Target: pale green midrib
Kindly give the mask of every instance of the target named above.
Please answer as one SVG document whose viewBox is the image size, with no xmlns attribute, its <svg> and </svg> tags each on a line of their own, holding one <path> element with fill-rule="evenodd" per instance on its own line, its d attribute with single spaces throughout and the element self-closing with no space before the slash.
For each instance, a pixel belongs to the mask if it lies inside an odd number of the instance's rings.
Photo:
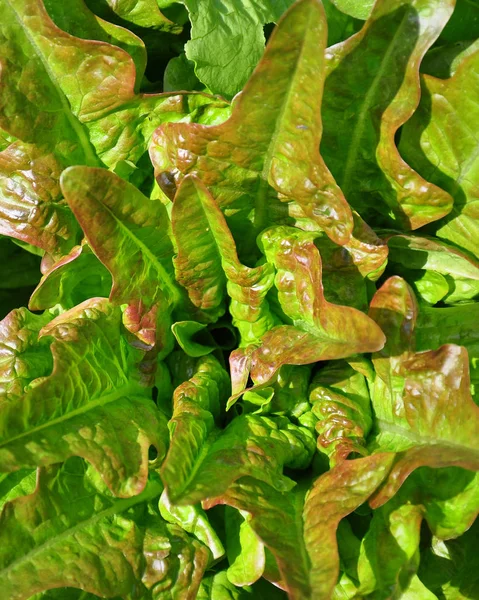
<svg viewBox="0 0 479 600">
<path fill-rule="evenodd" d="M 205 438 L 203 441 L 201 449 L 195 458 L 193 466 L 188 476 L 182 484 L 176 489 L 174 494 L 171 493 L 171 488 L 168 492 L 170 497 L 173 495 L 176 501 L 180 500 L 184 493 L 188 488 L 198 472 L 201 466 L 204 462 L 214 441 L 210 441 L 210 433 L 207 433 Z M 170 444 L 170 450 L 173 446 L 174 438 Z M 165 464 L 168 459 L 168 455 L 165 460 Z M 172 467 L 168 465 L 170 472 Z M 180 419 L 181 415 L 179 415 Z"/>
<path fill-rule="evenodd" d="M 132 392 L 138 392 L 139 390 L 138 385 L 130 384 L 119 390 L 117 390 L 109 394 L 107 394 L 83 406 L 56 418 L 6 440 L 0 441 L 0 448 L 17 441 L 23 438 L 37 433 L 42 430 L 59 424 L 77 416 L 99 407 L 104 406 L 117 400 L 122 397 L 126 396 Z"/>
<path fill-rule="evenodd" d="M 406 429 L 394 423 L 392 423 L 383 419 L 376 419 L 377 429 L 379 433 L 389 433 L 398 435 L 417 444 L 422 446 L 426 445 L 430 446 L 437 445 L 447 446 L 477 454 L 479 459 L 479 448 L 475 448 L 463 445 L 450 440 L 428 436 L 420 435 L 412 431 Z"/>
<path fill-rule="evenodd" d="M 277 138 L 279 137 L 283 124 L 284 116 L 290 105 L 290 101 L 294 91 L 296 82 L 295 78 L 303 57 L 306 45 L 306 39 L 309 34 L 309 28 L 306 28 L 296 60 L 293 73 L 290 78 L 290 84 L 286 93 L 277 117 L 274 131 L 265 154 L 259 189 L 255 201 L 255 207 L 254 225 L 255 229 L 260 230 L 264 229 L 266 213 L 267 213 L 266 206 L 265 197 L 269 188 L 269 176 L 271 165 L 275 151 Z M 310 8 L 309 16 L 314 9 Z"/>
<path fill-rule="evenodd" d="M 6 4 L 10 9 L 14 15 L 15 19 L 22 30 L 26 38 L 27 38 L 43 66 L 49 78 L 50 82 L 56 91 L 61 103 L 65 115 L 73 130 L 77 136 L 88 163 L 94 166 L 99 166 L 101 162 L 93 151 L 89 138 L 86 136 L 82 125 L 76 117 L 72 113 L 69 102 L 64 93 L 57 83 L 54 74 L 51 70 L 49 65 L 40 49 L 35 42 L 28 29 L 24 24 L 22 17 L 19 15 L 9 0 L 4 0 Z"/>
<path fill-rule="evenodd" d="M 392 53 L 395 48 L 399 36 L 408 20 L 408 12 L 406 12 L 394 35 L 391 40 L 389 47 L 383 57 L 378 70 L 369 89 L 365 95 L 361 106 L 356 124 L 351 137 L 344 170 L 341 179 L 338 183 L 346 195 L 350 191 L 349 186 L 355 170 L 355 165 L 367 118 L 376 92 L 386 68 Z M 389 106 L 392 104 L 392 100 Z"/>
<path fill-rule="evenodd" d="M 150 261 L 152 263 L 159 274 L 161 280 L 170 293 L 173 302 L 178 303 L 180 300 L 180 292 L 176 285 L 171 278 L 163 266 L 147 246 L 137 238 L 134 234 L 114 213 L 110 208 L 110 207 L 100 201 L 98 201 L 100 205 L 104 207 L 115 221 L 120 229 L 136 244 L 137 244 L 141 251 Z"/>
<path fill-rule="evenodd" d="M 91 526 L 100 520 L 122 512 L 135 505 L 152 499 L 160 495 L 163 489 L 161 483 L 154 481 L 149 481 L 144 491 L 138 495 L 130 498 L 116 500 L 114 504 L 110 507 L 81 522 L 66 530 L 54 538 L 47 541 L 11 563 L 7 567 L 0 571 L 0 578 L 7 578 L 10 572 L 23 563 L 32 561 L 36 555 L 40 554 L 81 530 Z"/>
</svg>

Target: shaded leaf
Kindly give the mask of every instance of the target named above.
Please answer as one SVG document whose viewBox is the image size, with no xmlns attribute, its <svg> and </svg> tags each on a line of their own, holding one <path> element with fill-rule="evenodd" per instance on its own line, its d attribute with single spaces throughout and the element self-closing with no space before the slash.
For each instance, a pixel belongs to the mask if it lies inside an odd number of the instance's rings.
<svg viewBox="0 0 479 600">
<path fill-rule="evenodd" d="M 400 146 L 401 152 L 421 174 L 446 190 L 454 197 L 454 206 L 450 215 L 439 223 L 436 232 L 440 238 L 447 240 L 479 257 L 479 220 L 477 204 L 478 184 L 477 135 L 471 125 L 477 118 L 479 111 L 476 98 L 478 93 L 479 50 L 463 59 L 452 78 L 441 80 L 425 75 L 421 78 L 422 98 L 418 109 L 409 123 L 405 126 Z"/>
<path fill-rule="evenodd" d="M 386 333 L 388 341 L 382 351 L 372 357 L 378 374 L 372 386 L 371 397 L 376 419 L 376 435 L 370 446 L 373 450 L 397 452 L 394 466 L 386 482 L 371 502 L 372 507 L 380 506 L 393 496 L 411 472 L 419 466 L 441 467 L 448 466 L 460 466 L 473 470 L 479 470 L 479 450 L 477 443 L 479 428 L 479 409 L 471 399 L 467 350 L 452 344 L 443 345 L 438 350 L 414 353 L 414 331 L 416 320 L 416 310 L 411 290 L 400 277 L 388 279 L 372 300 L 370 313 Z"/>
<path fill-rule="evenodd" d="M 434 42 L 451 14 L 454 4 L 452 0 L 378 0 L 368 20 L 360 32 L 327 51 L 327 71 L 323 107 L 324 133 L 321 149 L 327 164 L 351 205 L 365 218 L 381 215 L 381 221 L 393 220 L 405 229 L 416 229 L 449 213 L 452 207 L 452 197 L 434 185 L 428 183 L 407 165 L 399 154 L 395 144 L 395 132 L 411 117 L 419 101 L 420 91 L 418 80 L 419 63 L 427 50 Z M 350 6 L 363 6 L 351 1 Z"/>
</svg>

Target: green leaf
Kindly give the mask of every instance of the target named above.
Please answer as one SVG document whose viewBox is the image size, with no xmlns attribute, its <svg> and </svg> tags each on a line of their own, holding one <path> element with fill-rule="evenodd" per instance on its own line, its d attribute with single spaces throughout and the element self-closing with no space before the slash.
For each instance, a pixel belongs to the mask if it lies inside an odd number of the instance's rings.
<svg viewBox="0 0 479 600">
<path fill-rule="evenodd" d="M 353 213 L 354 229 L 350 240 L 343 247 L 333 243 L 324 235 L 315 239 L 315 244 L 319 250 L 322 258 L 323 268 L 323 274 L 322 278 L 326 299 L 337 304 L 342 304 L 366 311 L 369 303 L 368 292 L 368 280 L 376 281 L 382 274 L 386 266 L 388 258 L 388 247 L 362 219 L 354 210 Z"/>
<path fill-rule="evenodd" d="M 421 59 L 436 39 L 452 12 L 454 2 L 449 0 L 378 0 L 368 20 L 359 33 L 327 51 L 327 76 L 325 84 L 323 108 L 324 134 L 321 149 L 327 164 L 351 205 L 358 210 L 363 218 L 380 218 L 382 222 L 392 221 L 407 229 L 416 229 L 449 213 L 452 207 L 452 199 L 449 194 L 424 180 L 403 161 L 395 145 L 395 133 L 412 115 L 419 101 L 420 93 L 418 70 Z"/>
<path fill-rule="evenodd" d="M 202 427 L 200 434 L 196 433 L 198 427 L 197 422 L 191 422 L 189 429 L 185 429 L 184 437 L 189 437 L 191 441 L 187 444 L 183 442 L 183 451 L 178 450 L 175 457 L 172 452 L 173 440 L 167 457 L 160 471 L 169 495 L 173 502 L 181 504 L 191 504 L 223 494 L 232 483 L 243 476 L 249 476 L 267 483 L 280 491 L 290 490 L 295 483 L 281 473 L 283 466 L 302 469 L 307 467 L 314 451 L 314 438 L 308 430 L 293 424 L 285 417 L 270 418 L 256 415 L 244 415 L 236 418 L 221 432 L 210 429 L 210 434 Z"/>
<path fill-rule="evenodd" d="M 393 235 L 387 239 L 389 250 L 389 262 L 395 274 L 403 275 L 409 279 L 411 270 L 420 270 L 431 275 L 443 275 L 439 282 L 428 281 L 443 289 L 444 283 L 448 286 L 445 294 L 438 298 L 448 304 L 471 300 L 479 294 L 479 263 L 454 247 L 437 240 L 412 236 L 400 235 Z M 414 284 L 422 291 L 427 282 L 422 283 L 413 277 Z"/>
<path fill-rule="evenodd" d="M 362 542 L 358 566 L 359 577 L 361 584 L 359 592 L 365 595 L 373 595 L 378 598 L 388 598 L 393 594 L 398 595 L 410 589 L 416 575 L 419 566 L 420 532 L 423 517 L 433 532 L 443 538 L 457 537 L 465 532 L 474 520 L 479 510 L 479 475 L 458 468 L 436 469 L 423 468 L 416 471 L 407 481 L 395 497 L 374 512 L 370 528 Z M 388 561 L 383 560 L 387 552 Z"/>
<path fill-rule="evenodd" d="M 443 467 L 448 466 L 459 466 L 473 470 L 479 470 L 479 448 L 477 443 L 479 430 L 479 409 L 471 399 L 467 350 L 463 347 L 450 344 L 441 346 L 438 350 L 414 353 L 414 333 L 417 311 L 411 289 L 400 277 L 391 277 L 376 294 L 371 304 L 370 314 L 385 332 L 388 340 L 383 350 L 372 357 L 377 376 L 372 386 L 371 398 L 376 419 L 375 425 L 376 435 L 370 446 L 370 450 L 396 452 L 395 464 L 387 480 L 371 502 L 372 507 L 380 506 L 393 496 L 411 472 L 419 466 Z"/>
<path fill-rule="evenodd" d="M 114 168 L 119 162 L 127 160 L 135 165 L 144 154 L 153 131 L 163 120 L 180 119 L 189 113 L 188 100 L 178 96 L 135 94 L 136 67 L 129 54 L 119 47 L 95 39 L 98 22 L 87 15 L 89 40 L 72 36 L 58 28 L 49 17 L 41 0 L 1 0 L 0 45 L 4 59 L 2 68 L 4 85 L 0 107 L 0 128 L 18 140 L 0 153 L 0 232 L 38 246 L 59 259 L 79 242 L 79 229 L 70 211 L 63 202 L 58 182 L 60 174 L 66 166 L 78 164 Z M 78 16 L 78 29 L 85 17 Z M 61 8 L 55 6 L 55 13 L 61 16 Z M 101 27 L 101 40 L 105 33 Z"/>
<path fill-rule="evenodd" d="M 315 429 L 318 433 L 318 450 L 328 455 L 332 466 L 345 459 L 352 453 L 367 455 L 365 440 L 372 426 L 372 418 L 369 392 L 365 377 L 351 368 L 346 362 L 335 362 L 327 365 L 316 374 L 311 384 L 310 391 L 310 399 L 313 414 L 319 419 Z"/>
<path fill-rule="evenodd" d="M 246 514 L 243 516 L 239 511 L 231 509 L 227 509 L 225 515 L 225 519 L 228 561 L 230 566 L 227 570 L 227 576 L 230 582 L 237 586 L 241 587 L 252 584 L 260 578 L 263 574 L 265 566 L 265 552 L 263 543 L 259 540 L 254 530 L 249 523 L 250 517 Z"/>
<path fill-rule="evenodd" d="M 46 311 L 43 315 L 36 315 L 31 313 L 25 308 L 12 310 L 0 323 L 0 397 L 2 401 L 16 400 L 20 401 L 28 385 L 34 380 L 41 377 L 47 376 L 51 373 L 53 365 L 52 356 L 49 350 L 49 340 L 43 337 L 38 339 L 41 329 L 49 323 L 55 315 Z"/>
<path fill-rule="evenodd" d="M 66 310 L 71 308 L 92 297 L 108 297 L 112 286 L 111 275 L 98 259 L 87 244 L 84 243 L 80 246 L 76 246 L 64 257 L 52 265 L 48 271 L 43 275 L 38 285 L 30 297 L 29 308 L 35 311 L 47 309 L 59 304 Z"/>
<path fill-rule="evenodd" d="M 132 185 L 105 169 L 78 166 L 67 169 L 62 175 L 61 183 L 64 194 L 72 210 L 82 227 L 90 246 L 112 275 L 113 285 L 110 296 L 112 302 L 119 305 L 128 304 L 124 317 L 125 326 L 150 348 L 156 344 L 163 353 L 171 351 L 173 343 L 171 331 L 171 314 L 174 304 L 180 300 L 180 292 L 174 279 L 172 262 L 173 250 L 169 220 L 165 207 L 161 202 L 149 200 Z"/>
<path fill-rule="evenodd" d="M 339 576 L 339 557 L 336 539 L 336 532 L 340 521 L 366 501 L 381 483 L 387 475 L 392 463 L 391 455 L 384 453 L 349 461 L 344 461 L 317 479 L 306 499 L 303 515 L 305 526 L 304 540 L 313 565 L 311 573 L 311 586 L 317 598 L 329 598 Z"/>
<path fill-rule="evenodd" d="M 374 5 L 374 0 L 331 0 L 334 4 L 340 11 L 358 19 L 366 20 L 370 15 Z"/>
<path fill-rule="evenodd" d="M 180 54 L 180 55 L 171 59 L 168 63 L 165 69 L 163 83 L 163 88 L 165 92 L 170 92 L 186 90 L 195 90 L 202 89 L 202 85 L 196 76 L 194 70 L 194 63 L 186 58 L 185 54 Z"/>
<path fill-rule="evenodd" d="M 115 498 L 92 471 L 79 459 L 71 459 L 62 466 L 56 466 L 40 472 L 35 494 L 14 500 L 6 505 L 1 516 L 0 580 L 4 593 L 13 600 L 27 599 L 39 591 L 63 586 L 76 587 L 100 596 L 132 598 L 132 590 L 136 588 L 135 598 L 149 598 L 148 589 L 156 598 L 160 591 L 170 597 L 194 597 L 183 594 L 194 594 L 198 588 L 208 560 L 208 550 L 176 526 L 167 524 L 147 505 L 161 493 L 161 484 L 156 480 L 150 481 L 142 493 L 127 499 Z M 159 560 L 163 568 L 158 568 Z"/>
<path fill-rule="evenodd" d="M 165 490 L 160 497 L 159 506 L 160 514 L 166 521 L 177 525 L 208 547 L 214 560 L 221 558 L 225 553 L 223 545 L 210 523 L 206 514 L 199 505 L 178 506 L 171 503 Z"/>
<path fill-rule="evenodd" d="M 201 181 L 193 176 L 187 176 L 182 182 L 175 197 L 172 210 L 172 227 L 179 253 L 174 260 L 176 278 L 186 289 L 192 304 L 201 311 L 201 316 L 208 320 L 215 320 L 225 312 L 225 303 L 226 293 L 231 299 L 229 310 L 233 318 L 233 324 L 239 329 L 242 346 L 258 342 L 263 334 L 277 322 L 269 310 L 265 296 L 273 284 L 274 269 L 266 263 L 252 269 L 240 263 L 236 250 L 236 246 L 224 216 L 211 195 Z"/>
<path fill-rule="evenodd" d="M 349 207 L 318 153 L 322 127 L 320 111 L 324 69 L 323 49 L 326 41 L 326 28 L 323 10 L 317 0 L 301 0 L 286 13 L 272 36 L 262 59 L 239 97 L 235 100 L 231 117 L 221 125 L 209 127 L 181 123 L 165 125 L 156 130 L 150 150 L 157 178 L 171 197 L 171 181 L 178 183 L 188 174 L 194 174 L 206 184 L 225 216 L 237 245 L 239 258 L 248 264 L 254 263 L 258 255 L 255 249 L 255 237 L 268 225 L 279 223 L 295 224 L 307 229 L 323 229 L 334 242 L 344 244 L 349 240 L 353 224 Z"/>
<path fill-rule="evenodd" d="M 11 473 L 4 473 L 0 475 L 0 512 L 6 503 L 11 501 L 18 497 L 25 496 L 34 492 L 36 485 L 36 473 L 34 470 L 26 469 L 21 469 Z"/>
<path fill-rule="evenodd" d="M 258 383 L 266 383 L 283 364 L 307 364 L 322 360 L 342 358 L 360 352 L 371 352 L 384 346 L 384 337 L 381 331 L 371 319 L 356 309 L 329 303 L 324 297 L 321 279 L 321 261 L 319 253 L 312 241 L 314 234 L 306 233 L 293 228 L 277 227 L 268 229 L 261 237 L 261 242 L 268 260 L 274 264 L 277 271 L 274 283 L 278 289 L 278 299 L 285 314 L 293 325 L 284 325 L 273 328 L 263 336 L 261 346 L 252 352 L 251 359 L 251 378 Z"/>
<path fill-rule="evenodd" d="M 150 28 L 159 31 L 165 31 L 173 33 L 180 33 L 181 27 L 172 22 L 161 13 L 157 0 L 100 0 L 99 4 L 105 4 L 124 22 L 144 28 Z"/>
<path fill-rule="evenodd" d="M 192 321 L 180 321 L 172 324 L 172 331 L 180 347 L 190 356 L 196 358 L 207 355 L 213 351 L 216 347 L 215 341 L 206 329 L 207 325 Z"/>
<path fill-rule="evenodd" d="M 194 62 L 196 75 L 213 93 L 221 94 L 227 97 L 231 97 L 241 90 L 263 53 L 265 40 L 263 32 L 263 25 L 277 21 L 284 11 L 292 4 L 293 0 L 268 0 L 258 3 L 236 3 L 231 0 L 221 0 L 217 2 L 210 0 L 182 0 L 188 10 L 192 27 L 191 36 L 185 47 L 187 58 Z"/>
<path fill-rule="evenodd" d="M 147 57 L 144 44 L 136 35 L 127 29 L 108 22 L 93 14 L 82 0 L 72 0 L 67 5 L 57 0 L 43 0 L 44 7 L 52 20 L 60 29 L 75 37 L 87 40 L 96 40 L 117 46 L 128 52 L 134 62 L 136 71 L 136 82 L 135 87 L 138 89 L 145 70 Z"/>
<path fill-rule="evenodd" d="M 479 580 L 477 568 L 478 561 L 477 546 L 479 535 L 479 519 L 470 528 L 464 535 L 457 539 L 444 542 L 440 540 L 433 538 L 431 547 L 428 552 L 423 552 L 419 573 L 420 579 L 439 597 L 443 597 L 449 600 L 466 600 L 475 598 L 479 591 Z"/>
<path fill-rule="evenodd" d="M 188 371 L 192 372 L 189 378 L 176 388 L 173 397 L 173 415 L 169 423 L 171 440 L 167 456 L 161 467 L 161 476 L 170 499 L 173 503 L 177 503 L 180 492 L 187 484 L 193 470 L 193 466 L 197 461 L 202 459 L 203 447 L 209 435 L 220 422 L 224 413 L 224 406 L 229 390 L 229 383 L 226 371 L 212 355 L 205 356 L 194 362 L 190 361 Z M 189 504 L 195 504 L 198 500 L 191 500 Z"/>
<path fill-rule="evenodd" d="M 165 452 L 166 422 L 152 401 L 150 391 L 140 386 L 130 375 L 132 357 L 128 357 L 128 346 L 121 334 L 121 309 L 112 307 L 106 299 L 92 299 L 73 309 L 58 316 L 40 331 L 40 342 L 37 347 L 30 340 L 31 351 L 42 358 L 35 375 L 20 396 L 15 396 L 0 404 L 0 470 L 6 472 L 25 467 L 45 466 L 63 461 L 73 455 L 82 456 L 94 465 L 110 488 L 119 496 L 127 497 L 140 492 L 145 486 L 148 470 L 148 447 L 153 444 L 161 457 Z M 54 366 L 51 371 L 45 372 L 45 337 L 49 343 Z M 7 388 L 7 399 L 11 394 Z"/>
<path fill-rule="evenodd" d="M 418 317 L 416 332 L 416 344 L 417 350 L 435 350 L 444 344 L 457 344 L 466 348 L 469 356 L 471 380 L 474 389 L 476 401 L 479 405 L 479 388 L 479 332 L 477 326 L 479 319 L 479 303 L 474 303 L 445 308 L 436 308 L 422 307 Z"/>
<path fill-rule="evenodd" d="M 472 54 L 464 58 L 451 78 L 442 80 L 425 75 L 421 77 L 422 98 L 418 109 L 404 129 L 400 145 L 401 153 L 421 174 L 449 192 L 454 197 L 454 205 L 451 214 L 437 224 L 436 231 L 437 236 L 471 252 L 479 258 L 479 220 L 477 212 L 478 165 L 476 136 L 470 125 L 478 118 L 479 110 L 475 98 L 478 92 L 479 49 Z"/>
<path fill-rule="evenodd" d="M 318 478 L 306 496 L 306 487 L 302 485 L 283 493 L 262 481 L 256 481 L 248 477 L 243 477 L 230 487 L 226 493 L 206 503 L 209 507 L 216 503 L 224 503 L 251 513 L 250 524 L 258 536 L 274 555 L 289 596 L 292 600 L 301 600 L 305 598 L 330 598 L 339 573 L 339 560 L 336 541 L 336 530 L 341 519 L 354 510 L 371 495 L 387 474 L 392 461 L 389 455 L 385 454 L 346 462 Z"/>
<path fill-rule="evenodd" d="M 321 0 L 326 14 L 328 26 L 328 36 L 327 45 L 328 47 L 345 40 L 356 32 L 360 28 L 362 24 L 360 20 L 353 18 L 338 8 L 334 0 Z"/>
</svg>

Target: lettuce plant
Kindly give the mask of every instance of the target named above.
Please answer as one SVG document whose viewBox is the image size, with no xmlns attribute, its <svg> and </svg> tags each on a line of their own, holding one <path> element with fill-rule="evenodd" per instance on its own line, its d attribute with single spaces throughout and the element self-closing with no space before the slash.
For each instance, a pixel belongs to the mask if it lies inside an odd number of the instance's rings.
<svg viewBox="0 0 479 600">
<path fill-rule="evenodd" d="M 479 5 L 471 0 L 307 0 L 272 2 L 130 0 L 0 0 L 0 310 L 0 592 L 6 600 L 92 600 L 97 597 L 130 600 L 363 599 L 444 600 L 479 598 L 477 559 L 479 495 L 479 228 L 478 199 Z M 264 24 L 278 22 L 264 50 Z"/>
</svg>

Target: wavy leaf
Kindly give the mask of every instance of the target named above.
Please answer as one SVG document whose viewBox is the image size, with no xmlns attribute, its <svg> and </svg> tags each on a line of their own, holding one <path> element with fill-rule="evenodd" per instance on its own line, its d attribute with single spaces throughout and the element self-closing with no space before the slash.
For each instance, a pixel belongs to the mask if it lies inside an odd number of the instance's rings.
<svg viewBox="0 0 479 600">
<path fill-rule="evenodd" d="M 189 114 L 188 99 L 177 96 L 136 94 L 134 89 L 136 76 L 135 66 L 129 54 L 117 46 L 97 41 L 98 21 L 89 17 L 87 29 L 88 40 L 72 36 L 58 28 L 49 17 L 41 0 L 2 0 L 0 6 L 3 17 L 0 26 L 0 40 L 3 90 L 0 105 L 0 128 L 19 140 L 0 154 L 0 232 L 35 245 L 60 258 L 78 243 L 79 230 L 67 206 L 62 202 L 58 179 L 64 167 L 76 164 L 115 167 L 124 160 L 136 164 L 145 151 L 153 131 L 163 120 L 179 119 Z M 75 28 L 80 28 L 82 18 L 79 14 Z"/>
<path fill-rule="evenodd" d="M 279 227 L 269 229 L 262 235 L 261 240 L 267 259 L 275 265 L 277 272 L 275 283 L 278 290 L 278 299 L 285 314 L 293 324 L 273 328 L 263 336 L 261 346 L 252 352 L 251 378 L 258 383 L 264 383 L 272 377 L 279 367 L 285 364 L 307 364 L 322 360 L 342 358 L 360 352 L 369 352 L 381 348 L 384 343 L 384 337 L 380 329 L 365 315 L 354 308 L 332 304 L 325 300 L 321 280 L 321 261 L 319 253 L 312 241 L 315 235 L 290 228 Z"/>
<path fill-rule="evenodd" d="M 23 600 L 42 590 L 64 586 L 75 587 L 103 597 L 131 597 L 132 590 L 136 587 L 138 598 L 158 597 L 160 593 L 193 600 L 207 564 L 209 550 L 176 526 L 167 524 L 147 505 L 161 493 L 161 483 L 156 480 L 150 481 L 142 493 L 127 499 L 116 499 L 80 459 L 71 459 L 61 467 L 56 466 L 39 472 L 36 490 L 32 495 L 17 499 L 6 505 L 1 516 L 0 580 L 5 594 L 13 600 Z M 159 560 L 163 569 L 157 569 Z"/>
<path fill-rule="evenodd" d="M 170 498 L 178 504 L 191 504 L 223 494 L 232 483 L 241 477 L 248 476 L 264 481 L 281 491 L 290 489 L 295 483 L 281 473 L 283 466 L 302 469 L 307 467 L 314 451 L 314 438 L 308 430 L 293 424 L 285 417 L 271 418 L 253 415 L 245 415 L 235 418 L 222 432 L 212 430 L 207 437 L 202 431 L 201 436 L 196 435 L 197 443 L 188 445 L 188 452 L 178 453 L 175 461 L 170 457 L 171 450 L 161 469 L 161 474 Z M 190 426 L 189 435 L 193 437 L 195 433 L 194 427 Z"/>
<path fill-rule="evenodd" d="M 399 154 L 394 140 L 396 132 L 412 115 L 419 101 L 418 67 L 424 54 L 434 42 L 450 16 L 454 5 L 453 0 L 377 0 L 368 20 L 360 32 L 327 51 L 327 71 L 323 107 L 324 133 L 321 149 L 326 162 L 351 205 L 365 218 L 381 215 L 383 221 L 392 220 L 407 229 L 416 229 L 449 213 L 452 207 L 452 197 L 434 185 L 428 183 L 407 165 Z"/>
<path fill-rule="evenodd" d="M 223 215 L 215 201 L 202 182 L 194 176 L 186 176 L 182 182 L 175 197 L 172 212 L 172 227 L 178 249 L 178 253 L 174 261 L 177 280 L 187 289 L 190 300 L 210 320 L 215 320 L 225 312 L 225 295 L 229 295 L 231 299 L 229 310 L 233 318 L 233 324 L 240 330 L 241 346 L 258 342 L 261 336 L 277 322 L 269 310 L 265 296 L 273 284 L 274 273 L 272 267 L 266 263 L 252 269 L 240 263 L 236 250 L 236 245 Z"/>
<path fill-rule="evenodd" d="M 112 282 L 110 274 L 92 252 L 87 243 L 80 246 L 76 246 L 66 255 L 54 264 L 42 277 L 40 282 L 30 297 L 29 308 L 34 311 L 45 310 L 59 304 L 65 309 L 69 309 L 92 297 L 107 297 L 112 287 Z"/>
<path fill-rule="evenodd" d="M 107 299 L 92 299 L 73 309 L 58 316 L 41 329 L 39 351 L 47 335 L 53 360 L 53 370 L 46 374 L 42 359 L 41 371 L 33 373 L 38 377 L 27 385 L 22 395 L 0 405 L 0 470 L 6 472 L 25 467 L 45 466 L 62 461 L 73 455 L 81 456 L 92 463 L 115 494 L 126 497 L 140 492 L 145 486 L 148 470 L 148 447 L 153 444 L 161 457 L 165 452 L 166 422 L 151 400 L 151 392 L 137 384 L 130 375 L 131 367 L 128 363 L 128 345 L 121 335 L 121 311 L 109 305 Z"/>
<path fill-rule="evenodd" d="M 469 301 L 479 294 L 479 263 L 464 253 L 441 241 L 427 238 L 401 235 L 393 235 L 387 239 L 389 250 L 389 261 L 396 274 L 408 276 L 408 280 L 415 281 L 410 272 L 419 270 L 441 275 L 445 280 L 447 287 L 447 293 L 439 299 L 448 304 Z M 420 284 L 416 281 L 416 287 Z"/>
<path fill-rule="evenodd" d="M 345 363 L 340 362 L 328 364 L 315 375 L 311 384 L 309 397 L 313 414 L 319 419 L 315 429 L 318 433 L 318 450 L 328 455 L 331 467 L 345 459 L 352 453 L 367 455 L 365 440 L 372 426 L 372 418 L 369 392 L 365 376 L 355 371 Z"/>
<path fill-rule="evenodd" d="M 411 120 L 405 127 L 400 146 L 401 152 L 421 174 L 449 192 L 454 197 L 454 205 L 451 214 L 437 224 L 436 233 L 439 237 L 471 252 L 479 258 L 479 234 L 477 137 L 474 128 L 470 126 L 478 118 L 479 110 L 476 98 L 479 90 L 479 50 L 464 58 L 451 78 L 444 80 L 425 75 L 421 79 L 422 98 L 418 109 Z"/>
<path fill-rule="evenodd" d="M 391 498 L 411 472 L 419 466 L 443 467 L 448 466 L 460 466 L 468 469 L 479 470 L 479 447 L 477 443 L 479 428 L 479 409 L 471 399 L 467 350 L 459 346 L 447 344 L 434 351 L 414 353 L 414 331 L 416 320 L 416 309 L 412 292 L 405 282 L 399 276 L 388 279 L 372 300 L 370 313 L 386 333 L 388 340 L 384 349 L 373 357 L 377 375 L 372 387 L 371 397 L 376 419 L 376 436 L 370 447 L 380 451 L 392 451 L 397 453 L 394 466 L 387 481 L 371 503 L 376 508 Z"/>
<path fill-rule="evenodd" d="M 265 226 L 277 223 L 295 223 L 304 228 L 323 228 L 333 241 L 343 244 L 348 241 L 352 228 L 352 218 L 347 204 L 318 153 L 321 130 L 320 110 L 324 68 L 322 49 L 325 45 L 326 31 L 323 9 L 316 0 L 301 0 L 286 13 L 273 34 L 263 57 L 241 94 L 234 103 L 231 117 L 222 125 L 209 127 L 187 124 L 171 124 L 160 127 L 155 133 L 150 151 L 157 177 L 167 192 L 171 181 L 180 182 L 186 174 L 195 174 L 208 186 L 225 216 L 237 245 L 240 260 L 255 261 L 255 239 Z"/>
<path fill-rule="evenodd" d="M 90 246 L 112 275 L 113 285 L 110 296 L 111 301 L 116 304 L 129 304 L 123 318 L 127 328 L 150 348 L 157 342 L 164 354 L 172 350 L 171 315 L 174 304 L 180 300 L 180 291 L 174 279 L 172 262 L 173 250 L 169 219 L 164 205 L 158 201 L 152 201 L 144 196 L 132 185 L 105 169 L 78 166 L 67 169 L 62 175 L 61 183 L 64 194 L 72 210 L 82 227 Z"/>
</svg>

